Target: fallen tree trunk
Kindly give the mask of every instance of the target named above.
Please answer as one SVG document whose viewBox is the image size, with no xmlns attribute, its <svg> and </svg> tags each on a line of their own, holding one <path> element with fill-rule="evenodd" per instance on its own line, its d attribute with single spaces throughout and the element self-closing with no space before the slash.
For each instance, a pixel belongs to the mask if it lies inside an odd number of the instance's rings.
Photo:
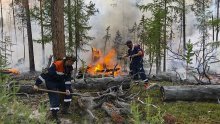
<svg viewBox="0 0 220 124">
<path fill-rule="evenodd" d="M 103 78 L 92 78 L 82 79 L 72 80 L 72 88 L 75 89 L 83 89 L 100 90 L 105 90 L 111 87 L 117 86 L 117 87 L 122 85 L 123 90 L 124 89 L 128 89 L 129 88 L 131 83 L 131 79 L 127 77 L 114 77 L 116 78 L 110 77 L 105 77 Z M 33 90 L 34 81 L 26 83 L 25 83 L 21 81 L 12 81 L 5 85 L 6 86 L 10 89 L 14 87 L 14 86 L 18 89 L 15 91 L 18 91 L 20 93 L 25 93 L 32 94 L 37 92 Z M 46 88 L 45 84 L 41 84 L 43 85 L 40 85 L 40 88 L 46 89 Z"/>
<path fill-rule="evenodd" d="M 208 100 L 218 100 L 220 97 L 220 85 L 186 85 L 184 86 L 163 86 L 161 87 L 162 99 L 165 101 L 173 101 L 178 100 L 187 101 L 191 101 Z"/>
<path fill-rule="evenodd" d="M 72 80 L 73 83 L 72 84 L 75 89 L 88 89 L 105 90 L 109 88 L 109 87 L 122 85 L 122 88 L 126 89 L 130 87 L 131 79 L 127 77 L 123 76 L 125 77 L 120 76 L 118 77 L 114 77 L 116 78 L 111 77 L 97 78 L 92 78 L 80 79 Z"/>
</svg>

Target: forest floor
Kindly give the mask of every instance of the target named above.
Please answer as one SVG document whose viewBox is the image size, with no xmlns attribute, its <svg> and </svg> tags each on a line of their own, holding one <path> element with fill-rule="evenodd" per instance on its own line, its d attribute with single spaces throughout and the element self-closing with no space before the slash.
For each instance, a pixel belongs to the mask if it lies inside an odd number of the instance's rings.
<svg viewBox="0 0 220 124">
<path fill-rule="evenodd" d="M 138 123 L 138 121 L 142 123 L 150 122 L 152 124 L 162 123 L 179 124 L 215 124 L 220 123 L 220 104 L 216 101 L 202 101 L 204 102 L 194 101 L 188 102 L 184 101 L 180 101 L 164 102 L 161 100 L 161 96 L 159 88 L 154 88 L 150 90 L 144 90 L 144 86 L 139 86 L 137 85 L 132 88 L 131 92 L 135 93 L 143 89 L 143 92 L 137 96 L 138 100 L 137 99 L 132 102 L 132 108 L 137 108 L 132 111 L 136 114 L 123 116 L 128 124 L 133 123 Z M 61 118 L 63 124 L 77 124 L 81 123 L 85 124 L 90 123 L 96 123 L 101 124 L 106 123 L 110 124 L 114 122 L 111 119 L 104 110 L 100 109 L 96 109 L 92 111 L 94 115 L 99 119 L 94 121 L 95 120 L 88 119 L 88 114 L 81 109 L 80 108 L 77 102 L 77 97 L 75 96 L 72 101 L 70 111 L 73 114 L 67 115 L 58 114 Z M 37 109 L 43 109 L 47 110 L 49 107 L 49 102 L 47 94 L 40 94 L 31 96 L 28 98 L 23 97 L 25 96 L 20 97 L 23 102 L 28 105 L 35 111 Z M 154 82 L 150 81 L 150 83 L 156 83 L 162 86 L 166 85 L 171 86 L 176 84 L 168 82 Z M 89 91 L 86 90 L 82 90 L 81 93 Z M 144 104 L 140 102 L 141 100 Z M 96 91 L 91 91 L 94 92 Z"/>
<path fill-rule="evenodd" d="M 220 104 L 216 101 L 202 101 L 204 102 L 194 101 L 189 102 L 183 101 L 182 101 L 162 102 L 160 91 L 159 89 L 155 89 L 157 90 L 152 90 L 144 92 L 139 98 L 144 99 L 151 98 L 152 102 L 150 103 L 158 107 L 163 116 L 163 118 L 167 121 L 169 121 L 169 117 L 174 119 L 175 123 L 180 124 L 215 124 L 220 123 Z M 155 82 L 162 86 L 168 85 L 167 86 L 177 85 L 178 84 L 167 82 Z M 156 116 L 157 113 L 158 115 L 158 108 L 156 112 L 153 108 L 150 111 L 150 115 L 152 118 Z M 143 108 L 146 106 L 141 105 L 140 108 L 140 113 L 143 113 L 144 113 Z M 142 114 L 142 117 L 145 118 L 144 115 L 145 114 Z"/>
</svg>

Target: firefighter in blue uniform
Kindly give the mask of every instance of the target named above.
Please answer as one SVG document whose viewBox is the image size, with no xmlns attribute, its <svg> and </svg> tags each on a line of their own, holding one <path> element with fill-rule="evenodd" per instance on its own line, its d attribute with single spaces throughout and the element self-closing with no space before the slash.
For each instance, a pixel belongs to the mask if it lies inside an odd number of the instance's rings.
<svg viewBox="0 0 220 124">
<path fill-rule="evenodd" d="M 127 47 L 129 48 L 127 54 L 122 57 L 129 57 L 130 59 L 130 75 L 132 75 L 134 80 L 138 80 L 139 75 L 141 79 L 145 82 L 145 86 L 148 85 L 148 79 L 145 73 L 143 66 L 143 55 L 144 55 L 143 51 L 140 47 L 140 45 L 134 45 L 131 40 L 128 40 L 126 43 Z"/>
<path fill-rule="evenodd" d="M 41 83 L 45 83 L 48 90 L 61 91 L 66 92 L 66 94 L 64 97 L 63 109 L 61 112 L 64 114 L 68 114 L 68 108 L 69 108 L 72 97 L 70 93 L 72 93 L 71 84 L 71 73 L 73 69 L 72 64 L 76 61 L 76 57 L 75 57 L 69 56 L 71 57 L 66 57 L 62 60 L 55 61 L 50 67 L 46 73 L 42 73 L 36 80 L 34 87 L 35 91 L 36 90 L 40 89 L 38 88 Z M 57 112 L 59 111 L 60 99 L 59 94 L 55 93 L 48 93 L 49 98 L 50 102 L 50 110 L 52 114 L 53 119 L 57 119 L 56 120 L 58 124 L 60 122 L 57 116 Z"/>
</svg>

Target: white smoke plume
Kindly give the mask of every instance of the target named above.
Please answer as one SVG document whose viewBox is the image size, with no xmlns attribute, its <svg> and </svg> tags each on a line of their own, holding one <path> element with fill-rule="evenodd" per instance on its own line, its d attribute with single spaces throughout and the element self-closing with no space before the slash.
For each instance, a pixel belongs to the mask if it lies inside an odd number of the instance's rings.
<svg viewBox="0 0 220 124">
<path fill-rule="evenodd" d="M 92 49 L 89 47 L 96 47 L 102 49 L 104 45 L 104 40 L 103 38 L 106 33 L 106 28 L 110 25 L 110 32 L 111 36 L 110 43 L 114 40 L 115 35 L 118 30 L 122 33 L 123 42 L 131 38 L 128 34 L 128 28 L 131 28 L 135 22 L 138 24 L 141 18 L 142 14 L 146 14 L 144 15 L 149 18 L 150 14 L 149 13 L 143 13 L 139 10 L 136 6 L 136 2 L 146 4 L 152 2 L 152 0 L 92 0 L 96 4 L 96 8 L 100 10 L 95 16 L 91 17 L 90 23 L 93 27 L 89 34 L 95 38 L 95 40 L 91 41 L 91 45 L 86 48 L 90 50 Z M 4 15 L 4 20 L 5 34 L 11 36 L 11 40 L 15 43 L 15 39 L 13 27 L 12 16 L 12 10 L 9 6 L 10 0 L 2 0 L 4 9 L 3 11 Z M 200 35 L 198 31 L 195 26 L 196 22 L 196 18 L 192 12 L 187 14 L 186 26 L 187 30 L 186 28 L 187 42 L 190 38 L 195 43 Z M 23 58 L 23 46 L 22 31 L 17 30 L 18 43 L 12 47 L 13 52 L 12 59 L 12 66 L 18 64 L 18 60 Z M 34 43 L 35 65 L 37 70 L 41 70 L 43 66 L 42 65 L 42 58 L 41 45 Z M 40 38 L 40 27 L 36 24 L 32 22 L 32 31 L 34 39 Z M 179 34 L 177 30 L 174 35 L 176 38 L 171 42 L 171 46 L 178 48 L 179 46 Z M 46 44 L 46 57 L 52 54 L 52 48 L 50 44 Z M 91 54 L 89 53 L 80 53 L 80 57 L 86 61 L 88 60 Z M 25 66 L 17 66 L 24 70 L 28 70 L 28 60 L 26 59 L 25 62 Z M 27 38 L 26 34 L 26 30 L 25 28 L 26 46 L 26 56 L 25 58 L 28 58 Z M 192 0 L 186 0 L 187 5 L 192 4 Z M 215 12 L 216 7 L 214 5 L 209 8 Z M 172 67 L 168 65 L 173 65 L 172 63 L 167 65 L 170 69 Z M 35 0 L 34 0 L 29 4 L 34 4 Z M 108 49 L 112 46 L 108 45 Z M 84 1 L 89 2 L 90 0 L 86 0 Z M 214 17 L 216 15 L 214 12 Z M 177 23 L 176 26 L 173 27 L 177 27 Z"/>
</svg>

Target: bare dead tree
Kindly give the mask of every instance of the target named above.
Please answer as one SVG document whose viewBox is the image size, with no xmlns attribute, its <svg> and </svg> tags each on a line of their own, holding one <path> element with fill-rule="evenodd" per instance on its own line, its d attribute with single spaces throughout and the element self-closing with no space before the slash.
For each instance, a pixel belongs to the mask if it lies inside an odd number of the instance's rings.
<svg viewBox="0 0 220 124">
<path fill-rule="evenodd" d="M 0 0 L 1 8 L 1 25 L 2 31 L 1 29 L 1 34 L 2 42 L 4 39 L 4 34 L 3 36 L 4 30 L 4 22 L 3 13 L 2 0 Z"/>
<path fill-rule="evenodd" d="M 213 24 L 214 22 L 214 18 L 212 13 L 212 38 L 214 42 L 215 38 L 215 25 Z"/>
<path fill-rule="evenodd" d="M 186 6 L 185 8 L 186 4 L 185 0 L 183 0 L 182 7 L 183 7 L 182 10 L 182 21 L 183 25 L 182 23 L 183 27 L 182 25 L 183 29 L 183 48 L 185 51 L 186 47 Z"/>
<path fill-rule="evenodd" d="M 109 33 L 110 29 L 110 27 L 109 25 L 106 29 L 106 35 L 104 37 L 105 41 L 104 48 L 104 56 L 106 53 L 106 47 L 107 43 L 109 40 L 111 36 Z"/>
<path fill-rule="evenodd" d="M 219 3 L 220 1 L 218 0 L 216 1 L 217 7 L 217 21 L 219 18 Z M 216 41 L 218 41 L 219 28 L 219 24 L 217 24 L 216 29 Z"/>
<path fill-rule="evenodd" d="M 45 64 L 45 47 L 44 36 L 44 32 L 43 19 L 43 8 L 42 10 L 43 4 L 43 0 L 39 0 L 40 2 L 40 20 L 41 30 L 41 34 L 42 48 L 42 56 L 43 64 Z"/>
<path fill-rule="evenodd" d="M 31 24 L 30 15 L 29 4 L 29 0 L 24 0 L 23 3 L 24 8 L 25 6 L 26 18 L 27 27 L 28 41 L 29 54 L 29 58 L 30 70 L 31 72 L 35 71 L 35 67 L 34 56 L 33 46 L 32 33 Z"/>
<path fill-rule="evenodd" d="M 15 39 L 17 45 L 17 31 L 16 20 L 15 22 L 16 19 L 15 14 L 14 1 L 15 0 L 12 0 L 12 5 L 13 19 L 13 23 L 14 27 Z"/>
<path fill-rule="evenodd" d="M 25 55 L 26 51 L 25 53 L 26 49 L 25 44 L 25 33 L 24 29 L 25 31 L 24 21 L 24 17 L 22 17 L 21 21 L 22 19 L 22 25 L 21 27 L 22 29 L 21 28 L 22 32 L 23 46 L 23 57 L 25 61 L 26 56 L 25 58 L 26 54 Z M 24 9 L 21 10 L 24 11 Z"/>
<path fill-rule="evenodd" d="M 220 43 L 220 42 L 213 42 L 209 43 L 204 46 L 206 51 L 204 55 L 203 54 L 203 50 L 204 50 L 201 43 L 197 42 L 198 43 L 193 44 L 193 46 L 198 45 L 202 46 L 197 48 L 199 48 L 198 50 L 193 51 L 195 59 L 196 59 L 197 67 L 189 66 L 189 68 L 191 71 L 191 73 L 192 75 L 199 84 L 204 83 L 208 83 L 210 84 L 212 79 L 211 79 L 209 75 L 210 75 L 210 66 L 211 64 L 220 62 L 220 61 L 215 54 L 214 54 Z M 179 60 L 186 61 L 186 56 L 175 52 L 170 49 L 167 49 L 174 55 L 170 55 L 171 58 Z M 209 82 L 203 81 L 205 77 L 208 81 Z M 198 79 L 197 76 L 194 75 L 198 75 Z"/>
</svg>

